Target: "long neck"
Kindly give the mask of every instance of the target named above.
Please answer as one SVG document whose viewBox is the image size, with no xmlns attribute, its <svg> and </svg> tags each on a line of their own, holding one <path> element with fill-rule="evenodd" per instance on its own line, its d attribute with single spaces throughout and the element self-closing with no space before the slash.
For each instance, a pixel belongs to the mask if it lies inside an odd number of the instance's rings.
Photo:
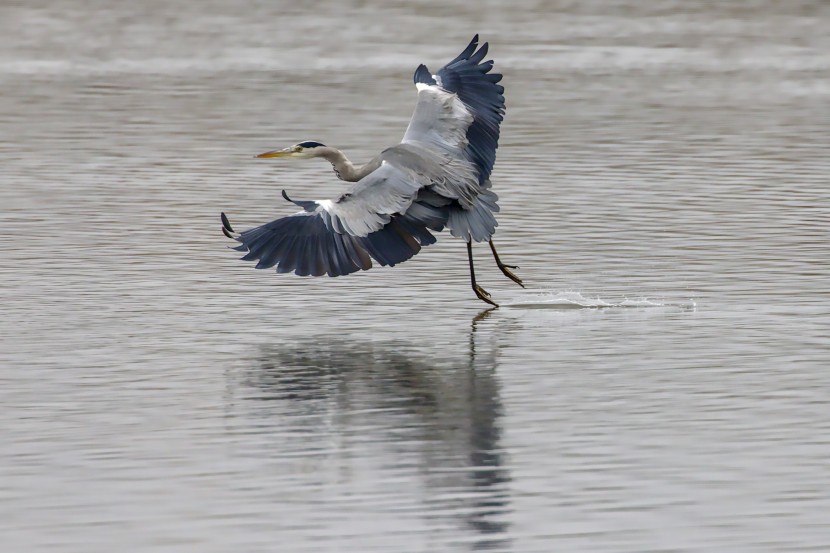
<svg viewBox="0 0 830 553">
<path fill-rule="evenodd" d="M 320 155 L 332 164 L 335 174 L 342 180 L 349 182 L 356 182 L 372 172 L 380 166 L 381 160 L 375 159 L 364 165 L 356 166 L 339 150 L 335 148 L 326 147 L 321 151 Z"/>
</svg>

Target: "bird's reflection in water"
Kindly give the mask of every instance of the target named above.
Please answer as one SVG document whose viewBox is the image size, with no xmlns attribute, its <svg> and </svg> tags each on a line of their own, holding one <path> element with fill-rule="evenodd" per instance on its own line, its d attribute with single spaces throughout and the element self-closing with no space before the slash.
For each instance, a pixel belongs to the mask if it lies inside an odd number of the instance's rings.
<svg viewBox="0 0 830 553">
<path fill-rule="evenodd" d="M 500 443 L 502 409 L 495 372 L 497 361 L 493 336 L 478 329 L 487 312 L 474 319 L 470 333 L 455 345 L 431 346 L 407 342 L 366 342 L 366 337 L 349 339 L 342 336 L 314 338 L 313 345 L 271 345 L 264 349 L 259 365 L 246 373 L 241 384 L 249 390 L 243 397 L 269 402 L 262 405 L 258 415 L 293 420 L 290 425 L 305 449 L 292 455 L 313 450 L 315 442 L 346 466 L 361 458 L 361 448 L 370 444 L 374 454 L 383 457 L 383 470 L 406 477 L 402 486 L 418 489 L 420 518 L 432 526 L 446 528 L 448 522 L 464 535 L 460 539 L 476 550 L 509 550 L 506 519 L 509 508 L 509 477 Z M 399 490 L 389 490 L 393 498 Z"/>
</svg>

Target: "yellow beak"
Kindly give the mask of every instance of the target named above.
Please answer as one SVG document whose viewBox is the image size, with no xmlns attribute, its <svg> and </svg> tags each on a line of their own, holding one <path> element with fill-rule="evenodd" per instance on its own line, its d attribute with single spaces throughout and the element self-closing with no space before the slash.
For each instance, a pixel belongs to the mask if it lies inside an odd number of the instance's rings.
<svg viewBox="0 0 830 553">
<path fill-rule="evenodd" d="M 257 158 L 266 158 L 287 157 L 291 156 L 294 152 L 291 148 L 286 148 L 286 149 L 270 151 L 254 156 Z"/>
</svg>

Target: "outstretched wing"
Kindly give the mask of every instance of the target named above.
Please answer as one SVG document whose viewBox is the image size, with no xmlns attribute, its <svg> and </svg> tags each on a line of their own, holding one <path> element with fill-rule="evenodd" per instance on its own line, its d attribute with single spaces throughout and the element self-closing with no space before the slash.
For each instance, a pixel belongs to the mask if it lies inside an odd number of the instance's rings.
<svg viewBox="0 0 830 553">
<path fill-rule="evenodd" d="M 425 192 L 419 193 L 430 181 L 412 172 L 384 162 L 381 167 L 360 181 L 348 192 L 334 200 L 293 201 L 283 192 L 285 198 L 304 210 L 235 235 L 226 216 L 222 215 L 223 233 L 241 243 L 235 250 L 246 252 L 242 260 L 259 260 L 255 268 L 262 269 L 276 266 L 279 273 L 294 272 L 301 276 L 339 276 L 371 268 L 373 258 L 382 265 L 393 266 L 410 258 L 420 251 L 421 247 L 436 242 L 430 230 L 441 231 L 447 219 L 446 212 L 431 204 L 442 203 Z"/>
<path fill-rule="evenodd" d="M 277 272 L 282 273 L 293 272 L 302 276 L 320 276 L 326 274 L 338 276 L 370 268 L 372 264 L 368 254 L 358 243 L 354 237 L 330 232 L 325 226 L 321 218 L 313 213 L 301 212 L 295 215 L 278 219 L 236 235 L 224 213 L 222 214 L 223 232 L 229 237 L 241 242 L 234 250 L 247 252 L 242 260 L 259 260 L 256 269 L 265 269 L 277 265 Z"/>
<path fill-rule="evenodd" d="M 502 74 L 490 73 L 493 66 L 493 60 L 482 62 L 488 51 L 488 44 L 484 42 L 479 49 L 477 34 L 465 49 L 455 58 L 433 75 L 424 65 L 420 65 L 413 76 L 419 92 L 418 104 L 402 141 L 421 143 L 455 153 L 460 151 L 477 167 L 479 183 L 483 184 L 489 177 L 493 168 L 499 136 L 499 129 L 505 111 L 504 88 L 498 84 L 502 79 Z"/>
</svg>

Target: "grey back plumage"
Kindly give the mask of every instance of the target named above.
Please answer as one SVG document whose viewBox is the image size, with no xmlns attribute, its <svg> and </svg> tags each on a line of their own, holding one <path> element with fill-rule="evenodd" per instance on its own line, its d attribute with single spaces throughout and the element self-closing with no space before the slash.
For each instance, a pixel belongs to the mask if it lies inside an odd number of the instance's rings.
<svg viewBox="0 0 830 553">
<path fill-rule="evenodd" d="M 259 260 L 257 268 L 277 267 L 277 271 L 316 276 L 339 276 L 372 267 L 370 257 L 382 265 L 394 265 L 413 257 L 423 246 L 436 242 L 433 233 L 449 228 L 452 234 L 468 241 L 481 241 L 491 238 L 497 224 L 493 214 L 498 211 L 497 196 L 492 192 L 489 177 L 493 167 L 504 108 L 504 100 L 500 74 L 490 73 L 493 61 L 481 62 L 488 51 L 486 42 L 479 49 L 477 34 L 464 51 L 433 75 L 422 65 L 416 70 L 414 79 L 418 89 L 418 102 L 401 144 L 385 149 L 375 161 L 377 168 L 335 199 L 311 201 L 292 200 L 302 211 L 236 235 L 223 214 L 224 233 L 242 243 L 235 249 L 246 252 L 244 260 Z"/>
</svg>

